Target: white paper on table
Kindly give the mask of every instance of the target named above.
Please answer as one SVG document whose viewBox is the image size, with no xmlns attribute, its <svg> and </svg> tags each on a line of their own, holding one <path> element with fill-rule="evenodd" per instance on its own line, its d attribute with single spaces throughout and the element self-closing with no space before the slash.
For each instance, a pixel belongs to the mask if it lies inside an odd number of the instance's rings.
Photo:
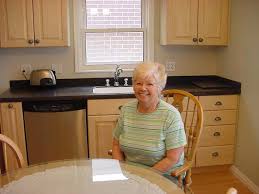
<svg viewBox="0 0 259 194">
<path fill-rule="evenodd" d="M 124 176 L 121 170 L 121 168 L 118 160 L 110 159 L 92 159 L 92 174 L 93 182 L 100 181 L 106 181 L 123 180 L 127 180 L 128 178 Z"/>
</svg>

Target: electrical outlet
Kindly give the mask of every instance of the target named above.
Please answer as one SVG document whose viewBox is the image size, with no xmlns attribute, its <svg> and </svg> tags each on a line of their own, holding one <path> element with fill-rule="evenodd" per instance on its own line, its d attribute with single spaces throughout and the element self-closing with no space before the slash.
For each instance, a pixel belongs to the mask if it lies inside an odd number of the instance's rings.
<svg viewBox="0 0 259 194">
<path fill-rule="evenodd" d="M 60 64 L 52 64 L 51 67 L 52 70 L 59 74 L 63 73 L 62 72 L 62 65 Z"/>
<path fill-rule="evenodd" d="M 31 73 L 32 69 L 31 64 L 22 64 L 21 67 L 21 71 L 22 75 L 23 73 L 29 75 Z"/>
<path fill-rule="evenodd" d="M 171 61 L 167 61 L 169 62 L 166 62 L 166 70 L 170 72 L 171 72 L 175 71 L 176 67 L 176 62 Z"/>
</svg>

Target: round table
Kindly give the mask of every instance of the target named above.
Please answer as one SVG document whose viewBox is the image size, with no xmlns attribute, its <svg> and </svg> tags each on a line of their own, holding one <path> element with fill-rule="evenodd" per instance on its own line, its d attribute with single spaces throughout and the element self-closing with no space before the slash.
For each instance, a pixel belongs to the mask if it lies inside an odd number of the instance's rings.
<svg viewBox="0 0 259 194">
<path fill-rule="evenodd" d="M 14 193 L 19 194 L 31 194 L 29 193 L 45 194 L 49 193 L 56 194 L 89 194 L 144 194 L 184 194 L 184 192 L 175 184 L 158 173 L 152 170 L 124 163 L 120 163 L 122 173 L 129 179 L 125 180 L 111 181 L 97 182 L 93 182 L 92 175 L 92 160 L 70 160 L 68 161 L 63 161 L 51 162 L 44 164 L 31 166 L 11 172 L 5 174 L 0 176 L 0 194 L 9 194 Z"/>
</svg>

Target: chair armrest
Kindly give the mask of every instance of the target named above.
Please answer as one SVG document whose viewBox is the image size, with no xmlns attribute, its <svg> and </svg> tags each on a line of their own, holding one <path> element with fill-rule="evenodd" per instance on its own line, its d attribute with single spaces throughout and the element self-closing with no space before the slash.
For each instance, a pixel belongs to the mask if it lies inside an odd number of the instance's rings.
<svg viewBox="0 0 259 194">
<path fill-rule="evenodd" d="M 188 170 L 192 167 L 192 162 L 188 162 L 188 161 L 184 163 L 184 165 L 174 170 L 171 174 L 171 176 L 177 177 L 182 174 Z"/>
</svg>

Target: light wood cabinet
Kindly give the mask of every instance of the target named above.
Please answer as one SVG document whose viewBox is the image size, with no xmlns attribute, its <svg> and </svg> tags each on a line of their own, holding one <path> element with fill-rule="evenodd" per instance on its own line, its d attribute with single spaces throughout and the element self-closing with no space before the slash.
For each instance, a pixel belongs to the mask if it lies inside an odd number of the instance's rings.
<svg viewBox="0 0 259 194">
<path fill-rule="evenodd" d="M 1 133 L 9 137 L 10 138 L 17 144 L 21 151 L 25 160 L 26 165 L 27 163 L 26 145 L 25 141 L 24 126 L 23 118 L 22 103 L 18 102 L 14 103 L 0 103 L 1 131 Z M 5 146 L 4 147 L 4 151 L 5 167 L 7 171 L 13 170 L 17 168 L 18 168 L 17 162 L 14 154 L 12 150 L 9 150 L 9 147 Z"/>
<path fill-rule="evenodd" d="M 126 99 L 106 99 L 88 100 L 88 130 L 89 146 L 89 150 L 90 158 L 110 158 L 108 152 L 112 147 L 112 138 L 113 140 L 112 133 L 115 127 L 117 120 L 119 116 L 121 106 L 128 102 L 132 100 L 128 98 Z"/>
<path fill-rule="evenodd" d="M 118 117 L 118 115 L 108 115 L 106 116 L 89 116 L 88 119 L 88 126 L 89 132 L 88 130 L 89 144 L 89 152 L 90 158 L 109 158 L 108 152 L 112 147 L 112 138 L 113 140 L 112 133 L 114 128 L 115 128 Z"/>
<path fill-rule="evenodd" d="M 160 39 L 161 45 L 179 44 L 180 45 L 228 45 L 229 23 L 229 4 L 229 0 L 161 0 L 160 19 Z"/>
<path fill-rule="evenodd" d="M 239 99 L 237 95 L 221 95 L 217 96 L 200 96 L 199 99 L 203 107 L 204 111 L 204 127 L 202 132 L 200 141 L 196 156 L 196 167 L 203 166 L 219 165 L 228 164 L 232 164 L 234 159 L 234 151 L 235 139 L 238 108 L 238 99 Z"/>
<path fill-rule="evenodd" d="M 1 30 L 1 47 L 39 47 L 62 46 L 69 46 L 69 34 L 68 1 L 66 0 L 0 0 L 0 6 L 1 18 L 0 22 Z"/>
<path fill-rule="evenodd" d="M 198 149 L 197 150 L 196 158 L 194 166 L 206 166 L 228 164 L 233 164 L 234 155 L 235 139 L 238 108 L 238 95 L 218 95 L 216 96 L 200 96 L 198 97 L 204 109 L 204 127 Z M 88 100 L 88 128 L 89 146 L 90 158 L 109 158 L 108 153 L 112 146 L 112 132 L 116 124 L 120 111 L 120 107 L 132 99 L 98 99 L 96 100 Z M 182 113 L 183 120 L 185 115 L 187 102 L 183 101 L 183 115 Z M 171 102 L 173 98 L 169 98 L 169 102 Z M 193 107 L 193 103 L 188 105 Z M 188 129 L 188 120 L 187 122 L 187 131 Z"/>
</svg>

